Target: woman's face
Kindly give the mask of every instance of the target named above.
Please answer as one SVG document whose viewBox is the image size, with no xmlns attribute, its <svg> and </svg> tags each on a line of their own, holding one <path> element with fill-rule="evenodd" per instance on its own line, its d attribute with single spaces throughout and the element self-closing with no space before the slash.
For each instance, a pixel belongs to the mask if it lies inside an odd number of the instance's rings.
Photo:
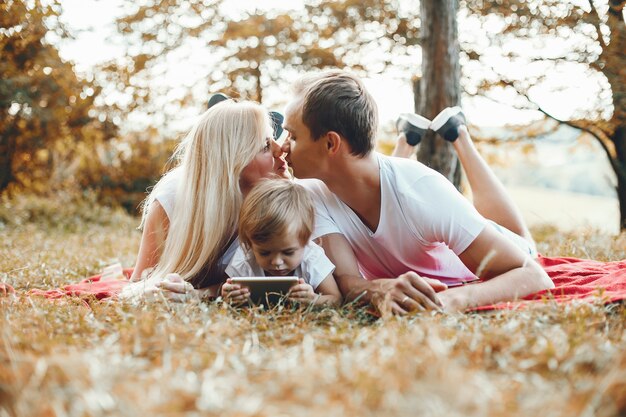
<svg viewBox="0 0 626 417">
<path fill-rule="evenodd" d="M 285 160 L 280 145 L 274 139 L 268 138 L 263 148 L 257 153 L 255 157 L 243 170 L 240 177 L 240 185 L 243 192 L 245 193 L 253 187 L 259 180 L 272 177 L 289 178 L 288 166 Z"/>
</svg>

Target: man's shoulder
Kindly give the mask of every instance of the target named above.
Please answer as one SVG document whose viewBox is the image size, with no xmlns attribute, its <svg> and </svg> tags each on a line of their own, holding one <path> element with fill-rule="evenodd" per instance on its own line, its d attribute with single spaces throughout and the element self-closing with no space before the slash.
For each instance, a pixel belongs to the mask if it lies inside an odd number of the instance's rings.
<svg viewBox="0 0 626 417">
<path fill-rule="evenodd" d="M 436 174 L 436 171 L 413 159 L 380 155 L 381 165 L 382 169 L 392 172 L 397 177 L 405 178 L 413 180 L 426 176 Z"/>
<path fill-rule="evenodd" d="M 390 185 L 398 194 L 403 195 L 406 193 L 412 195 L 426 185 L 424 179 L 429 178 L 436 178 L 441 176 L 438 172 L 415 160 L 404 158 L 382 156 L 381 163 L 381 167 L 382 177 L 387 179 Z"/>
</svg>

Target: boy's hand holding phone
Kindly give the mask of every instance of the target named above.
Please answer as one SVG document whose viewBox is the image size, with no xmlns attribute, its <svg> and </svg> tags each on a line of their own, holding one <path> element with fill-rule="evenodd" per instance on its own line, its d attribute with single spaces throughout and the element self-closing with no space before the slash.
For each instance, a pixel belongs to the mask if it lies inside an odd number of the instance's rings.
<svg viewBox="0 0 626 417">
<path fill-rule="evenodd" d="M 224 300 L 229 303 L 237 305 L 242 304 L 248 301 L 250 294 L 249 289 L 238 284 L 233 284 L 231 278 L 228 278 L 222 286 L 221 291 L 221 295 Z"/>
<path fill-rule="evenodd" d="M 288 293 L 288 300 L 294 301 L 302 303 L 312 303 L 316 301 L 319 295 L 314 292 L 313 287 L 309 284 L 305 283 L 304 279 L 300 278 L 298 281 L 298 284 L 292 287 L 291 288 Z"/>
</svg>

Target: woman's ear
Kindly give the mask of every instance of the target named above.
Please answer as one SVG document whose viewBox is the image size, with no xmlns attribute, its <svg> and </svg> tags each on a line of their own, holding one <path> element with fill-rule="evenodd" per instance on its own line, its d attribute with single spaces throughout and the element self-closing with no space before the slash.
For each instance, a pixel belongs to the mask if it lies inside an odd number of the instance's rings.
<svg viewBox="0 0 626 417">
<path fill-rule="evenodd" d="M 326 135 L 325 139 L 326 143 L 327 149 L 329 153 L 334 154 L 338 152 L 341 147 L 342 142 L 341 137 L 339 134 L 333 131 L 329 131 Z"/>
</svg>

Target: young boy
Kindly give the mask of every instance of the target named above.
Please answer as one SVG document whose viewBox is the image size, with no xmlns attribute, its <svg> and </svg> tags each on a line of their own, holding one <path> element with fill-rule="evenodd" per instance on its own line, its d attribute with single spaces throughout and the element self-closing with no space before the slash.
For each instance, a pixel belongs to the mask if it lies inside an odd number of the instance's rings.
<svg viewBox="0 0 626 417">
<path fill-rule="evenodd" d="M 309 239 L 313 231 L 315 214 L 313 203 L 307 191 L 301 186 L 288 180 L 266 180 L 255 186 L 245 199 L 239 216 L 239 237 L 240 245 L 225 272 L 231 277 L 272 276 L 297 276 L 301 281 L 289 291 L 288 298 L 293 301 L 311 304 L 337 305 L 341 303 L 342 297 L 332 274 L 335 268 L 325 255 L 324 250 Z M 223 298 L 235 304 L 245 302 L 249 295 L 248 289 L 232 283 L 229 278 L 222 287 L 221 293 Z"/>
</svg>

